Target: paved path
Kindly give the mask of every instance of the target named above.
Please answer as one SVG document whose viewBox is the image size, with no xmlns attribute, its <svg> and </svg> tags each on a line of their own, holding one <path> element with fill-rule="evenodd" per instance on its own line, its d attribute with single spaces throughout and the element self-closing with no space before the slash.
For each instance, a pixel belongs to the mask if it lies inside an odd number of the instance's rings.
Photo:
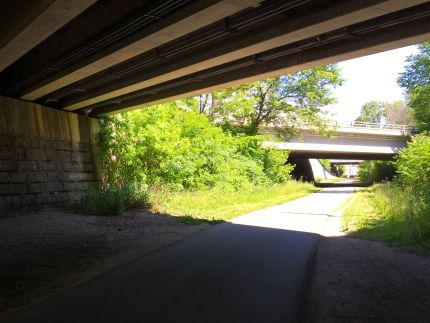
<svg viewBox="0 0 430 323">
<path fill-rule="evenodd" d="M 328 189 L 292 202 L 258 211 L 238 218 L 231 222 L 219 225 L 106 273 L 47 300 L 0 318 L 1 322 L 45 323 L 126 322 L 247 322 L 297 322 L 300 317 L 307 276 L 318 241 L 318 235 L 304 231 L 320 232 L 335 214 L 334 210 L 350 195 L 351 188 Z"/>
</svg>

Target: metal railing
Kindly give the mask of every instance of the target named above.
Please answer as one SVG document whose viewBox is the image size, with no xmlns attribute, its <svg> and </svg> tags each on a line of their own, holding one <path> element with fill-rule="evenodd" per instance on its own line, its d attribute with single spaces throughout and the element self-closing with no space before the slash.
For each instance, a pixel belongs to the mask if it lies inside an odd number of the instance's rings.
<svg viewBox="0 0 430 323">
<path fill-rule="evenodd" d="M 378 129 L 393 130 L 397 130 L 406 132 L 410 132 L 414 130 L 414 128 L 410 126 L 406 125 L 389 124 L 379 123 L 362 122 L 354 121 L 337 121 L 330 124 L 336 127 L 353 128 L 359 128 Z"/>
</svg>

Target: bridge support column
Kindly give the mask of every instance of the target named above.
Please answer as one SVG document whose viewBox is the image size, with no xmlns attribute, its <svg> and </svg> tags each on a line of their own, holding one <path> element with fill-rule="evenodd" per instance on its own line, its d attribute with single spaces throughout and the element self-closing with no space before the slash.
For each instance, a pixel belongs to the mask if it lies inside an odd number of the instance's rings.
<svg viewBox="0 0 430 323">
<path fill-rule="evenodd" d="M 98 125 L 98 120 L 67 112 L 52 109 L 36 104 L 0 96 L 0 208 L 19 208 L 46 205 L 64 205 L 78 200 L 81 196 L 84 189 L 97 185 L 96 167 L 93 155 L 94 133 L 93 128 Z"/>
<path fill-rule="evenodd" d="M 295 167 L 292 173 L 293 178 L 297 180 L 303 180 L 309 182 L 314 182 L 315 180 L 311 164 L 309 159 L 303 158 L 299 158 L 289 157 L 288 159 L 288 163 L 295 165 Z"/>
</svg>

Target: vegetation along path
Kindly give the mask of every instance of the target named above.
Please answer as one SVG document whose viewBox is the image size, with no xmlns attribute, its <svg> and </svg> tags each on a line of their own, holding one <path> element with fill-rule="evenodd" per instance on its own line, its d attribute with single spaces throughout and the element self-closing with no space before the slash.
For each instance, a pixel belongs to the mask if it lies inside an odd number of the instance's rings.
<svg viewBox="0 0 430 323">
<path fill-rule="evenodd" d="M 57 296 L 3 317 L 3 322 L 95 322 L 190 322 L 294 322 L 300 319 L 304 303 L 306 283 L 319 236 L 309 232 L 332 231 L 338 222 L 335 211 L 352 192 L 352 188 L 329 188 L 295 201 L 253 212 L 229 222 L 221 224 L 99 276 L 78 286 L 65 291 Z"/>
</svg>

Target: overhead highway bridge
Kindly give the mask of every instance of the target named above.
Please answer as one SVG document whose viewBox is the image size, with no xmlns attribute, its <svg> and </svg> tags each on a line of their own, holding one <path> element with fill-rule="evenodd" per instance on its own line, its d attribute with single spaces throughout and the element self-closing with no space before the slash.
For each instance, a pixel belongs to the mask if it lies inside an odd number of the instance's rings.
<svg viewBox="0 0 430 323">
<path fill-rule="evenodd" d="M 355 160 L 391 160 L 402 148 L 406 147 L 407 143 L 414 131 L 410 126 L 356 122 L 340 122 L 333 125 L 335 129 L 326 135 L 319 134 L 305 129 L 299 129 L 297 136 L 278 142 L 265 142 L 265 145 L 277 148 L 291 151 L 290 158 L 309 158 Z M 265 128 L 262 133 L 270 133 L 276 135 L 277 130 L 269 128 Z"/>
<path fill-rule="evenodd" d="M 27 1 L 1 1 L 0 8 L 2 15 L 0 41 L 0 95 L 38 103 L 53 108 L 96 116 L 162 102 L 285 73 L 293 72 L 421 42 L 430 39 L 430 2 L 421 0 L 339 0 L 335 1 L 309 0 L 201 0 L 197 1 L 183 0 L 154 1 L 144 0 L 103 1 L 85 0 L 61 0 Z"/>
</svg>

